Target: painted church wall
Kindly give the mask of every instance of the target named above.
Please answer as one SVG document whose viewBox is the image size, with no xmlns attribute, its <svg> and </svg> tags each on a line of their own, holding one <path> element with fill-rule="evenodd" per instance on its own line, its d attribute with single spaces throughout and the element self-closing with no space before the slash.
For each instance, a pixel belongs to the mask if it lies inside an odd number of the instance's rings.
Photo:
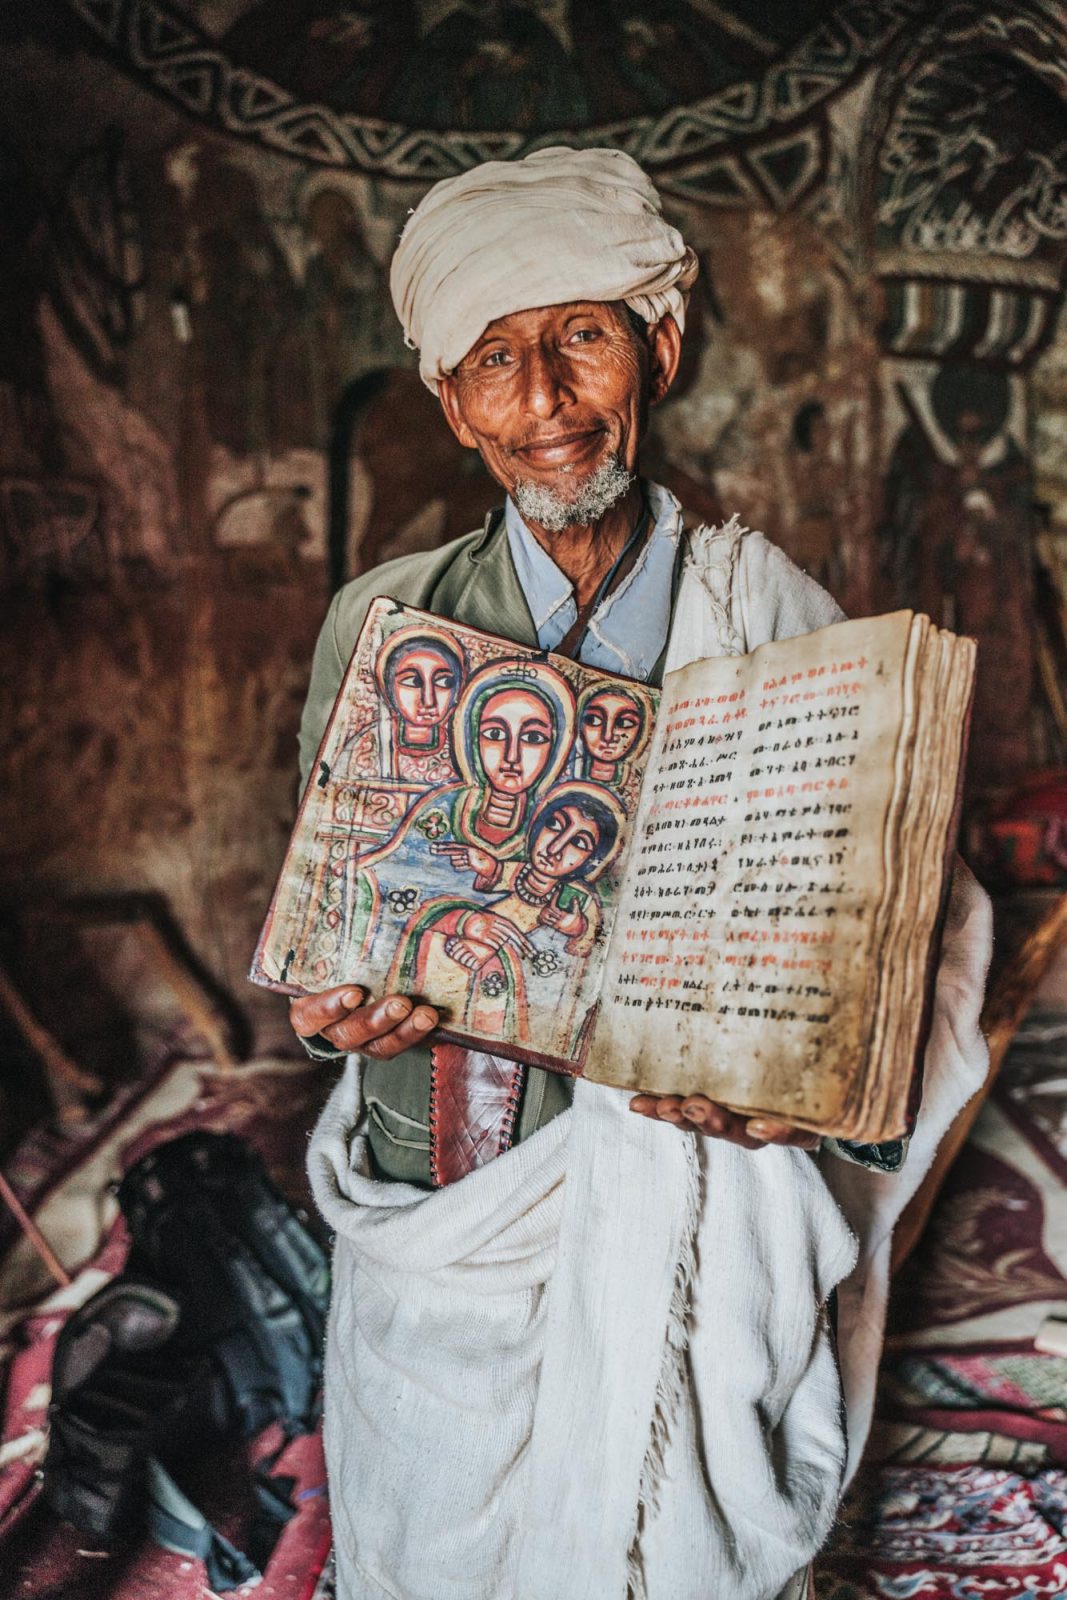
<svg viewBox="0 0 1067 1600">
<path fill-rule="evenodd" d="M 388 258 L 405 216 L 429 184 L 398 156 L 327 159 L 267 109 L 238 112 L 236 78 L 215 75 L 211 91 L 160 88 L 194 48 L 146 30 L 137 67 L 75 0 L 42 8 L 14 0 L 2 23 L 3 304 L 0 308 L 0 583 L 3 587 L 2 889 L 12 941 L 48 896 L 148 888 L 165 897 L 198 957 L 249 1014 L 265 1047 L 285 1039 L 283 1008 L 243 981 L 295 804 L 295 727 L 332 576 L 442 542 L 478 524 L 497 496 L 478 461 L 455 443 L 418 378 L 387 299 Z M 946 152 L 931 138 L 922 193 L 894 188 L 897 145 L 917 102 L 902 93 L 916 67 L 898 54 L 912 5 L 886 4 L 878 37 L 842 34 L 832 92 L 716 145 L 706 109 L 697 129 L 671 129 L 671 94 L 704 104 L 729 87 L 721 59 L 693 51 L 688 7 L 625 6 L 623 65 L 598 81 L 589 118 L 639 121 L 669 211 L 702 257 L 678 392 L 654 413 L 644 465 L 707 519 L 731 513 L 771 535 L 854 614 L 910 603 L 981 639 L 1011 681 L 1010 705 L 983 686 L 974 744 L 973 782 L 1001 782 L 1032 760 L 1032 726 L 1017 710 L 1040 693 L 1029 648 L 1033 473 L 1058 522 L 1067 521 L 1067 334 L 1026 322 L 1027 306 L 1055 312 L 1065 232 L 1029 146 L 995 162 L 1008 244 L 984 238 L 966 260 L 917 224 L 946 205 Z M 354 6 L 343 38 L 315 4 L 288 4 L 292 49 L 281 51 L 279 7 L 219 2 L 197 8 L 198 26 L 232 67 L 278 74 L 296 100 L 397 118 L 407 96 L 427 127 L 423 164 L 455 159 L 459 130 L 488 126 L 504 152 L 539 134 L 548 110 L 521 87 L 549 45 L 573 64 L 574 29 L 592 27 L 580 6 L 527 5 L 526 32 L 475 53 L 487 73 L 510 62 L 512 100 L 468 74 L 448 125 L 446 80 L 389 55 L 369 70 L 365 41 L 384 38 L 373 6 Z M 784 68 L 826 7 L 769 8 L 761 44 L 734 30 L 732 79 L 803 93 Z M 1010 202 L 1025 182 L 1036 187 L 1040 240 L 1025 253 Z M 996 316 L 1017 331 L 1020 360 L 991 360 L 976 347 Z M 405 9 L 415 52 L 460 6 Z M 60 971 L 24 975 L 42 1014 L 61 1019 Z M 559 72 L 556 89 L 574 114 L 592 95 L 590 73 Z M 963 199 L 984 205 L 976 153 L 964 142 Z M 1062 105 L 1050 84 L 1041 103 L 1043 138 L 1054 136 Z M 193 9 L 138 3 L 144 29 Z M 960 86 L 919 85 L 954 116 Z M 1004 142 L 1015 112 L 1007 99 L 989 133 Z M 954 294 L 979 262 L 982 288 Z M 1040 293 L 1017 282 L 1039 262 Z M 321 126 L 353 140 L 357 120 Z M 1014 260 L 1012 286 L 989 260 Z M 945 338 L 952 317 L 967 337 Z"/>
</svg>

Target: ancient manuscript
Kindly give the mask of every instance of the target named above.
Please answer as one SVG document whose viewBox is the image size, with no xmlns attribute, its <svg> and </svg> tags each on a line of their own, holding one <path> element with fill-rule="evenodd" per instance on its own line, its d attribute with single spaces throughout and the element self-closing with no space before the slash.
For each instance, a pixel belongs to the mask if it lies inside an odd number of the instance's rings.
<svg viewBox="0 0 1067 1600">
<path fill-rule="evenodd" d="M 321 747 L 252 969 L 254 980 L 293 994 L 349 981 L 418 995 L 442 1009 L 445 1037 L 625 1088 L 707 1095 L 738 1110 L 767 1112 L 839 1137 L 875 1141 L 900 1134 L 922 1030 L 951 850 L 974 667 L 974 647 L 910 612 L 843 623 L 737 657 L 701 661 L 668 676 L 662 692 L 378 599 L 371 607 Z"/>
</svg>

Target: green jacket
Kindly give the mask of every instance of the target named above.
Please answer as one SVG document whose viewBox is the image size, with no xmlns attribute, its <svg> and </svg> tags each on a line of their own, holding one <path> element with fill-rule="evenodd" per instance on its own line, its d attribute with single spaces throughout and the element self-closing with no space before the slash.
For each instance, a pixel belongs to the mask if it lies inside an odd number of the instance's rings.
<svg viewBox="0 0 1067 1600">
<path fill-rule="evenodd" d="M 537 649 L 536 629 L 514 567 L 501 512 L 489 515 L 484 527 L 440 549 L 398 558 L 347 584 L 335 596 L 319 636 L 300 732 L 301 779 L 307 783 L 333 703 L 371 601 L 381 595 Z M 429 1148 L 430 1049 L 422 1046 L 386 1062 L 366 1061 L 363 1080 L 371 1150 L 381 1177 L 431 1187 Z M 530 1067 L 515 1126 L 515 1143 L 528 1137 L 571 1103 L 572 1083 L 567 1077 Z M 313 1055 L 331 1057 L 339 1052 L 309 1046 Z M 662 657 L 649 679 L 662 682 Z"/>
</svg>

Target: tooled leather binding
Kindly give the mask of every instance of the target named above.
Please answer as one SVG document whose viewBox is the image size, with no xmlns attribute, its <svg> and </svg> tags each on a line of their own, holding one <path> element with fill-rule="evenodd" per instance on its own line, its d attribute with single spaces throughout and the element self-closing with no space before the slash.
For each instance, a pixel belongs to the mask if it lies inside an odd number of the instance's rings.
<svg viewBox="0 0 1067 1600">
<path fill-rule="evenodd" d="M 452 1183 L 509 1149 L 526 1069 L 521 1063 L 451 1044 L 439 1044 L 431 1051 L 430 1127 L 430 1161 L 432 1181 L 437 1188 Z"/>
</svg>

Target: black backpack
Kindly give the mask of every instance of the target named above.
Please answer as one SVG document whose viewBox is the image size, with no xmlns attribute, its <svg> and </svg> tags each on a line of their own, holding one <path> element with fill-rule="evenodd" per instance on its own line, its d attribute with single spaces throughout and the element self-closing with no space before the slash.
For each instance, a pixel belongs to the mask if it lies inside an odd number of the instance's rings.
<svg viewBox="0 0 1067 1600">
<path fill-rule="evenodd" d="M 326 1252 L 268 1178 L 258 1156 L 233 1135 L 197 1132 L 155 1148 L 131 1169 L 116 1191 L 133 1240 L 127 1269 L 71 1316 L 57 1341 L 44 1491 L 52 1509 L 104 1544 L 147 1530 L 164 1546 L 205 1559 L 210 1587 L 219 1592 L 256 1579 L 257 1566 L 218 1534 L 182 1492 L 168 1470 L 212 1438 L 254 1438 L 269 1422 L 281 1423 L 284 1441 L 310 1429 L 317 1420 L 329 1278 Z M 284 1483 L 270 1477 L 275 1457 L 256 1468 L 254 1484 L 260 1516 L 252 1535 L 260 1561 L 291 1512 Z"/>
</svg>

